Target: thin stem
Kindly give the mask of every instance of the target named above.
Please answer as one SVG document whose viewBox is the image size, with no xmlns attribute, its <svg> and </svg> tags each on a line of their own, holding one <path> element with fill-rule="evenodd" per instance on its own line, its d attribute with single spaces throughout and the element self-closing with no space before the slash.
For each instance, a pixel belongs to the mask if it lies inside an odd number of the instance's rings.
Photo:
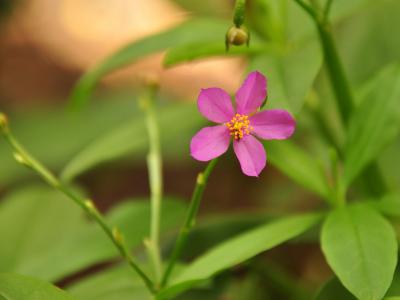
<svg viewBox="0 0 400 300">
<path fill-rule="evenodd" d="M 98 210 L 92 200 L 85 199 L 75 194 L 65 186 L 44 166 L 27 152 L 20 143 L 16 140 L 7 126 L 0 126 L 0 131 L 14 151 L 14 156 L 17 161 L 33 170 L 46 182 L 51 186 L 61 192 L 78 205 L 99 225 L 117 248 L 121 255 L 141 278 L 149 290 L 153 293 L 155 292 L 152 281 L 150 279 L 134 260 L 127 246 L 121 233 L 118 228 L 111 228 L 107 223 L 103 215 Z"/>
<path fill-rule="evenodd" d="M 234 21 L 235 26 L 239 28 L 240 27 L 243 25 L 245 17 L 245 14 L 246 0 L 236 0 L 234 10 L 233 23 Z"/>
<path fill-rule="evenodd" d="M 160 136 L 154 104 L 156 88 L 150 86 L 147 92 L 142 99 L 142 105 L 146 113 L 146 122 L 149 139 L 149 152 L 147 159 L 151 196 L 151 208 L 150 239 L 148 242 L 148 248 L 151 260 L 152 261 L 157 284 L 158 284 L 161 279 L 162 273 L 162 264 L 159 241 L 160 239 L 160 224 L 162 200 L 163 179 L 162 178 L 162 162 L 161 153 Z"/>
<path fill-rule="evenodd" d="M 331 26 L 326 18 L 320 18 L 314 10 L 300 0 L 293 0 L 311 15 L 315 22 L 319 35 L 327 69 L 342 121 L 345 127 L 348 127 L 351 116 L 355 106 L 354 98 L 345 72 L 333 37 L 332 27 Z M 363 174 L 363 178 L 364 185 L 371 194 L 380 195 L 387 190 L 387 186 L 376 164 L 372 164 Z M 325 7 L 325 12 L 328 13 L 332 4 L 330 0 Z"/>
<path fill-rule="evenodd" d="M 323 20 L 327 21 L 326 20 L 328 19 L 330 10 L 332 6 L 333 0 L 327 0 L 324 10 L 323 15 Z"/>
<path fill-rule="evenodd" d="M 181 229 L 176 242 L 173 250 L 167 267 L 162 279 L 161 286 L 162 288 L 166 285 L 177 260 L 178 260 L 187 241 L 188 236 L 191 230 L 195 223 L 195 218 L 199 209 L 203 193 L 205 189 L 208 179 L 214 168 L 218 160 L 219 159 L 213 159 L 207 166 L 204 172 L 198 174 L 196 184 L 191 200 L 187 215 L 184 223 Z"/>
<path fill-rule="evenodd" d="M 303 8 L 312 18 L 316 20 L 317 19 L 317 15 L 313 8 L 302 0 L 294 0 L 297 4 Z"/>
</svg>

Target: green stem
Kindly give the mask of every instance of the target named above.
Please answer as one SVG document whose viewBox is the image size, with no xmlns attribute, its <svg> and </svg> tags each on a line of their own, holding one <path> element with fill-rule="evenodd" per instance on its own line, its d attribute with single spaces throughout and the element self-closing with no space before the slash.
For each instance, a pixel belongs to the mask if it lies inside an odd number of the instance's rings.
<svg viewBox="0 0 400 300">
<path fill-rule="evenodd" d="M 332 28 L 327 19 L 332 3 L 332 1 L 327 1 L 322 17 L 316 11 L 301 0 L 293 0 L 297 3 L 314 19 L 319 35 L 327 69 L 330 80 L 337 103 L 342 122 L 346 128 L 348 127 L 351 116 L 355 106 L 354 98 L 335 43 L 333 36 Z M 376 195 L 381 195 L 387 190 L 387 186 L 376 164 L 372 164 L 363 174 L 363 178 L 364 187 L 367 188 L 369 193 Z"/>
<path fill-rule="evenodd" d="M 160 282 L 162 274 L 162 264 L 159 240 L 160 242 L 160 221 L 161 217 L 162 195 L 163 184 L 162 173 L 162 162 L 161 153 L 160 136 L 154 104 L 155 96 L 155 88 L 149 87 L 148 93 L 142 97 L 142 104 L 146 114 L 146 122 L 149 139 L 149 153 L 147 159 L 151 196 L 151 208 L 150 239 L 148 245 L 149 252 L 153 265 L 157 284 Z"/>
<path fill-rule="evenodd" d="M 111 228 L 107 223 L 103 215 L 98 210 L 92 200 L 85 199 L 78 196 L 71 191 L 44 166 L 38 161 L 30 155 L 14 137 L 8 127 L 9 126 L 0 127 L 2 133 L 6 140 L 13 149 L 15 159 L 20 163 L 28 167 L 34 171 L 46 182 L 51 186 L 61 192 L 78 205 L 97 223 L 111 240 L 120 253 L 121 255 L 141 278 L 149 290 L 153 293 L 155 292 L 152 281 L 150 279 L 134 260 L 125 242 L 123 237 L 118 228 Z"/>
<path fill-rule="evenodd" d="M 216 164 L 219 159 L 213 159 L 207 166 L 204 172 L 198 174 L 196 184 L 191 200 L 187 215 L 184 223 L 181 229 L 176 242 L 173 250 L 167 267 L 162 279 L 161 286 L 162 288 L 167 284 L 172 271 L 176 263 L 179 258 L 186 243 L 190 231 L 194 225 L 196 216 L 201 202 L 202 196 L 206 186 L 208 179 Z"/>
<path fill-rule="evenodd" d="M 246 0 L 236 0 L 234 10 L 233 22 L 237 28 L 241 27 L 243 25 L 245 17 L 245 14 Z"/>
<path fill-rule="evenodd" d="M 354 103 L 353 96 L 342 65 L 332 34 L 332 27 L 326 22 L 318 22 L 317 25 L 319 35 L 325 58 L 326 65 L 335 96 L 336 96 L 338 107 L 343 124 L 347 127 L 353 110 L 354 110 Z"/>
</svg>

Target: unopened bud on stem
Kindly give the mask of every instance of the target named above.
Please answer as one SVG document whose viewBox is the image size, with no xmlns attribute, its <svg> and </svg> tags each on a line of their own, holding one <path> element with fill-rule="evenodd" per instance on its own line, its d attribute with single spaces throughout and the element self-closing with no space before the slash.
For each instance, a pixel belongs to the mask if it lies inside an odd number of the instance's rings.
<svg viewBox="0 0 400 300">
<path fill-rule="evenodd" d="M 250 38 L 249 33 L 245 26 L 235 27 L 237 26 L 232 26 L 228 31 L 226 35 L 226 39 L 225 42 L 227 51 L 231 45 L 238 46 L 245 44 L 247 45 L 249 44 L 249 40 Z"/>
</svg>

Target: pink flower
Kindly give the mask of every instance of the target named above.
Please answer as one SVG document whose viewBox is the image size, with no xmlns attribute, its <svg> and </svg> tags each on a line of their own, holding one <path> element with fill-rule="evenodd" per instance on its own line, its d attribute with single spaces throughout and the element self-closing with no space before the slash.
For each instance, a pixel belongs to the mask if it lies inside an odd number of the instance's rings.
<svg viewBox="0 0 400 300">
<path fill-rule="evenodd" d="M 266 153 L 263 144 L 254 137 L 268 140 L 273 139 L 287 139 L 292 135 L 295 129 L 296 123 L 290 113 L 284 110 L 269 110 L 259 111 L 260 106 L 262 105 L 267 95 L 267 89 L 266 78 L 258 71 L 250 73 L 236 94 L 236 113 L 232 103 L 231 98 L 223 89 L 217 88 L 202 89 L 198 98 L 198 108 L 202 115 L 209 120 L 220 124 L 216 126 L 206 127 L 202 129 L 192 138 L 190 148 L 192 157 L 200 161 L 209 161 L 225 153 L 229 147 L 230 141 L 232 136 L 234 151 L 240 163 L 242 171 L 245 175 L 252 176 L 258 176 L 264 168 L 266 164 Z"/>
</svg>

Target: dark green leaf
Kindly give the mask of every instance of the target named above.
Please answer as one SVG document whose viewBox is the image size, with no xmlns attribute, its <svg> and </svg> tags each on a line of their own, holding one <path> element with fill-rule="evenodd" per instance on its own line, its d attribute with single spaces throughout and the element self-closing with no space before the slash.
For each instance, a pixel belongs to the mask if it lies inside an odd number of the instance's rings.
<svg viewBox="0 0 400 300">
<path fill-rule="evenodd" d="M 355 112 L 350 124 L 345 153 L 346 157 L 345 163 L 344 176 L 345 184 L 350 185 L 353 180 L 372 162 L 377 158 L 385 146 L 392 142 L 398 134 L 400 129 L 400 65 L 397 64 L 387 67 L 365 86 L 359 96 L 362 101 L 360 105 Z"/>
<path fill-rule="evenodd" d="M 46 282 L 40 281 L 40 280 L 15 274 L 3 273 L 0 276 L 0 298 L 6 300 L 72 300 L 76 299 L 69 295 L 65 292 L 58 288 Z"/>
<path fill-rule="evenodd" d="M 202 256 L 196 259 L 193 263 L 189 265 L 176 277 L 172 281 L 171 286 L 160 293 L 159 299 L 167 298 L 189 288 L 199 282 L 207 279 L 219 272 L 223 270 L 234 266 L 262 252 L 270 249 L 282 243 L 299 235 L 317 224 L 322 215 L 314 214 L 305 215 L 289 217 L 263 225 L 228 240 L 210 250 Z"/>
<path fill-rule="evenodd" d="M 395 234 L 391 225 L 380 215 L 377 212 L 366 205 L 356 205 L 334 210 L 326 220 L 322 228 L 321 239 L 322 249 L 326 257 L 329 264 L 344 286 L 358 298 L 368 300 L 377 300 L 383 297 L 391 284 L 397 261 L 397 243 Z"/>
</svg>

